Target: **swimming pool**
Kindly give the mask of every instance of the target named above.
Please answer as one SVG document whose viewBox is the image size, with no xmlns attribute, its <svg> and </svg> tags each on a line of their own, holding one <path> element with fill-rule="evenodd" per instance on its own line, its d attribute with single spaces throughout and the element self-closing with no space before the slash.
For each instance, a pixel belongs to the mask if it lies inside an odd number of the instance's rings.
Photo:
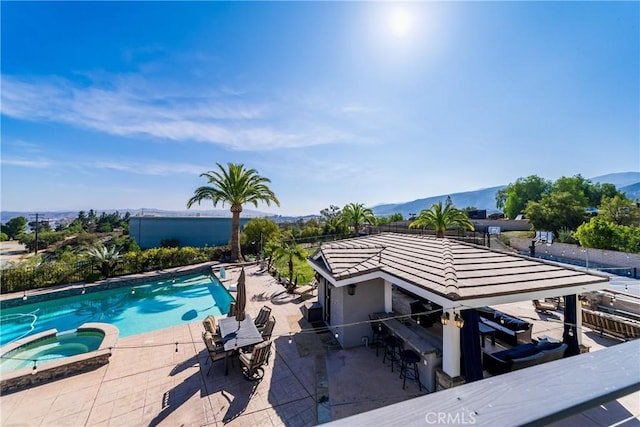
<svg viewBox="0 0 640 427">
<path fill-rule="evenodd" d="M 63 331 L 73 330 L 88 322 L 98 322 L 111 324 L 119 328 L 119 337 L 126 337 L 203 319 L 210 314 L 215 316 L 226 314 L 233 298 L 218 280 L 205 273 L 163 279 L 140 284 L 95 292 L 78 293 L 77 295 L 3 309 L 0 318 L 0 347 L 28 335 L 52 329 Z"/>
</svg>

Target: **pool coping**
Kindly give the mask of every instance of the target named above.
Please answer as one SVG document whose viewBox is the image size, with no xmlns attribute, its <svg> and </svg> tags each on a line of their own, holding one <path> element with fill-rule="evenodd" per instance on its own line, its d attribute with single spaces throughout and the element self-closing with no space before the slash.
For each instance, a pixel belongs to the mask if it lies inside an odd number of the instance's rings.
<svg viewBox="0 0 640 427">
<path fill-rule="evenodd" d="M 108 363 L 113 350 L 116 346 L 119 335 L 119 329 L 111 324 L 92 322 L 88 322 L 77 328 L 76 332 L 89 331 L 101 331 L 104 335 L 103 340 L 97 350 L 77 355 L 46 362 L 39 366 L 35 373 L 33 367 L 28 367 L 5 373 L 0 374 L 0 395 L 20 390 L 24 388 L 96 369 Z M 13 351 L 24 345 L 59 334 L 57 329 L 51 329 L 40 333 L 20 339 L 0 349 L 0 355 L 4 355 Z"/>
</svg>

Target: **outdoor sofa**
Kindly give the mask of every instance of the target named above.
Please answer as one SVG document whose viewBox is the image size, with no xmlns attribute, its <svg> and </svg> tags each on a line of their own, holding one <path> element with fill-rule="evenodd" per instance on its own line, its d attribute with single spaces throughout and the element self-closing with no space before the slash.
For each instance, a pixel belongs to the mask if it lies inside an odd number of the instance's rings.
<svg viewBox="0 0 640 427">
<path fill-rule="evenodd" d="M 490 307 L 484 307 L 477 309 L 479 316 L 481 322 L 495 329 L 497 338 L 511 345 L 516 346 L 519 344 L 526 344 L 531 342 L 532 324 L 520 319 L 503 313 Z"/>
<path fill-rule="evenodd" d="M 505 350 L 490 354 L 483 352 L 483 365 L 485 370 L 494 375 L 512 371 L 562 358 L 568 345 L 560 342 L 554 342 L 543 339 L 536 344 L 532 343 L 524 344 Z"/>
</svg>

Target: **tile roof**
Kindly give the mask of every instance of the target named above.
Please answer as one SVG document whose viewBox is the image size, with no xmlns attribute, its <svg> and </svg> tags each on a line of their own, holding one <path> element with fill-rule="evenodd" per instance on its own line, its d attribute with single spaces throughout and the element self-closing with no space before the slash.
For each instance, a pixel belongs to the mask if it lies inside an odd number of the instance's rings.
<svg viewBox="0 0 640 427">
<path fill-rule="evenodd" d="M 433 292 L 452 300 L 479 298 L 488 296 L 519 293 L 608 282 L 607 277 L 519 255 L 494 251 L 487 248 L 463 242 L 420 235 L 391 233 L 378 234 L 322 244 L 311 258 L 312 262 L 329 272 L 336 282 L 376 272 L 385 273 Z"/>
</svg>

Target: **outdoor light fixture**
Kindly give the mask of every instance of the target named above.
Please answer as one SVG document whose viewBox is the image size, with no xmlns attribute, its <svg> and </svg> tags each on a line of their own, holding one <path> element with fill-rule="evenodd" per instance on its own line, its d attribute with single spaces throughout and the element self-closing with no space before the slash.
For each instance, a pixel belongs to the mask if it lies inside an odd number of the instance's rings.
<svg viewBox="0 0 640 427">
<path fill-rule="evenodd" d="M 355 295 L 356 286 L 355 284 L 351 284 L 347 286 L 347 289 L 348 295 L 352 296 Z"/>
<path fill-rule="evenodd" d="M 24 301 L 28 299 L 27 298 L 26 289 L 23 294 L 22 300 Z"/>
<path fill-rule="evenodd" d="M 454 320 L 456 326 L 461 329 L 464 325 L 464 321 L 456 312 Z"/>
<path fill-rule="evenodd" d="M 135 290 L 133 287 L 131 290 L 131 295 L 134 295 L 135 294 Z"/>
<path fill-rule="evenodd" d="M 450 316 L 449 312 L 444 312 L 441 317 L 440 320 L 442 325 L 445 326 L 449 323 L 450 317 Z"/>
</svg>

